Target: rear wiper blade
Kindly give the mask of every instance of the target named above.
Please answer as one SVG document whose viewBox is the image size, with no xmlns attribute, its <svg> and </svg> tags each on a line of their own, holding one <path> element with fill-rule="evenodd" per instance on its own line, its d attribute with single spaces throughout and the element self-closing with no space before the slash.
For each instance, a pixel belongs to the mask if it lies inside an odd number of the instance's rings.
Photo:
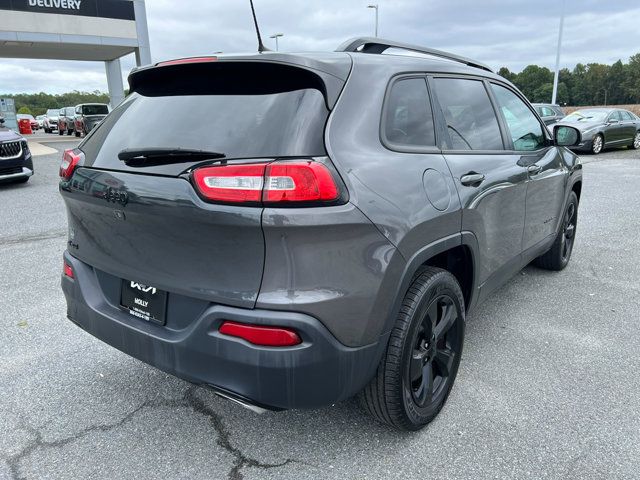
<svg viewBox="0 0 640 480">
<path fill-rule="evenodd" d="M 126 164 L 130 166 L 142 166 L 159 165 L 184 162 L 188 158 L 219 159 L 227 157 L 224 153 L 197 149 L 174 148 L 158 147 L 145 147 L 143 148 L 128 148 L 124 149 L 118 153 L 118 158 Z"/>
</svg>

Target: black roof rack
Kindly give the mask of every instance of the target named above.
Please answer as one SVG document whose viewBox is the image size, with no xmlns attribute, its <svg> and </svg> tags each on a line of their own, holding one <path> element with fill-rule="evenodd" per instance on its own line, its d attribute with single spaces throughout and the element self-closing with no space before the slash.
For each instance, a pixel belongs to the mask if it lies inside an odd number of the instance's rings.
<svg viewBox="0 0 640 480">
<path fill-rule="evenodd" d="M 348 40 L 339 46 L 335 51 L 342 52 L 359 52 L 364 53 L 379 54 L 390 48 L 394 48 L 426 54 L 458 62 L 470 66 L 488 71 L 492 73 L 494 72 L 486 65 L 477 61 L 460 56 L 447 52 L 435 49 L 409 44 L 370 37 L 356 37 Z"/>
</svg>

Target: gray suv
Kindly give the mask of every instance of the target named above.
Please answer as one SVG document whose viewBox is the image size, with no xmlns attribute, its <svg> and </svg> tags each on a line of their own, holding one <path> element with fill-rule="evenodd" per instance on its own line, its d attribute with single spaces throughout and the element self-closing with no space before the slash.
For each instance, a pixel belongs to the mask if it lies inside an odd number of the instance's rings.
<svg viewBox="0 0 640 480">
<path fill-rule="evenodd" d="M 525 97 L 511 84 L 480 63 L 441 51 L 369 38 L 350 40 L 333 53 L 303 54 L 275 53 L 183 59 L 134 70 L 129 76 L 130 94 L 75 150 L 66 150 L 60 170 L 60 190 L 67 207 L 69 232 L 62 282 L 69 318 L 87 332 L 130 355 L 255 410 L 322 407 L 358 394 L 364 407 L 378 419 L 400 429 L 417 430 L 437 416 L 452 388 L 462 353 L 466 315 L 508 279 L 533 260 L 544 269 L 561 270 L 570 262 L 583 176 L 577 156 L 564 147 L 580 143 L 580 132 L 570 126 L 556 128 L 552 137 Z M 185 121 L 166 122 L 166 113 Z"/>
</svg>

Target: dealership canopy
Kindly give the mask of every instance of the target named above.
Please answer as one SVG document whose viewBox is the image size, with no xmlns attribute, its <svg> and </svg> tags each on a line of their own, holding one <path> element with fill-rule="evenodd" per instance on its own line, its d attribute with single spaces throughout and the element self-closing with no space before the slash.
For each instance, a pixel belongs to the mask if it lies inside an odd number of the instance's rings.
<svg viewBox="0 0 640 480">
<path fill-rule="evenodd" d="M 0 57 L 97 61 L 104 61 L 112 107 L 116 105 L 124 98 L 120 61 L 120 57 L 135 52 L 137 66 L 151 64 L 151 58 L 144 0 L 0 0 Z"/>
</svg>

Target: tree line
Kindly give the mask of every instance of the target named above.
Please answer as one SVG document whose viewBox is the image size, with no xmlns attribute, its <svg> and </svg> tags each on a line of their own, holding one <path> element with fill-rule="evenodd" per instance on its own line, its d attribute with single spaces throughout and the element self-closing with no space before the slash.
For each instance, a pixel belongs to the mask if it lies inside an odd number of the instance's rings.
<svg viewBox="0 0 640 480">
<path fill-rule="evenodd" d="M 628 64 L 619 60 L 611 65 L 595 63 L 583 64 L 579 63 L 571 70 L 564 68 L 560 70 L 557 95 L 557 104 L 574 106 L 640 104 L 640 53 L 630 57 Z M 503 66 L 497 73 L 514 83 L 527 97 L 531 102 L 550 103 L 552 96 L 554 73 L 547 68 L 534 65 L 530 65 L 518 73 L 513 73 Z"/>
<path fill-rule="evenodd" d="M 35 116 L 45 114 L 48 109 L 57 109 L 69 106 L 73 106 L 83 103 L 109 103 L 109 94 L 97 90 L 92 92 L 83 92 L 75 90 L 71 92 L 55 95 L 42 92 L 33 94 L 0 94 L 1 98 L 14 98 L 17 113 L 26 113 Z"/>
</svg>

